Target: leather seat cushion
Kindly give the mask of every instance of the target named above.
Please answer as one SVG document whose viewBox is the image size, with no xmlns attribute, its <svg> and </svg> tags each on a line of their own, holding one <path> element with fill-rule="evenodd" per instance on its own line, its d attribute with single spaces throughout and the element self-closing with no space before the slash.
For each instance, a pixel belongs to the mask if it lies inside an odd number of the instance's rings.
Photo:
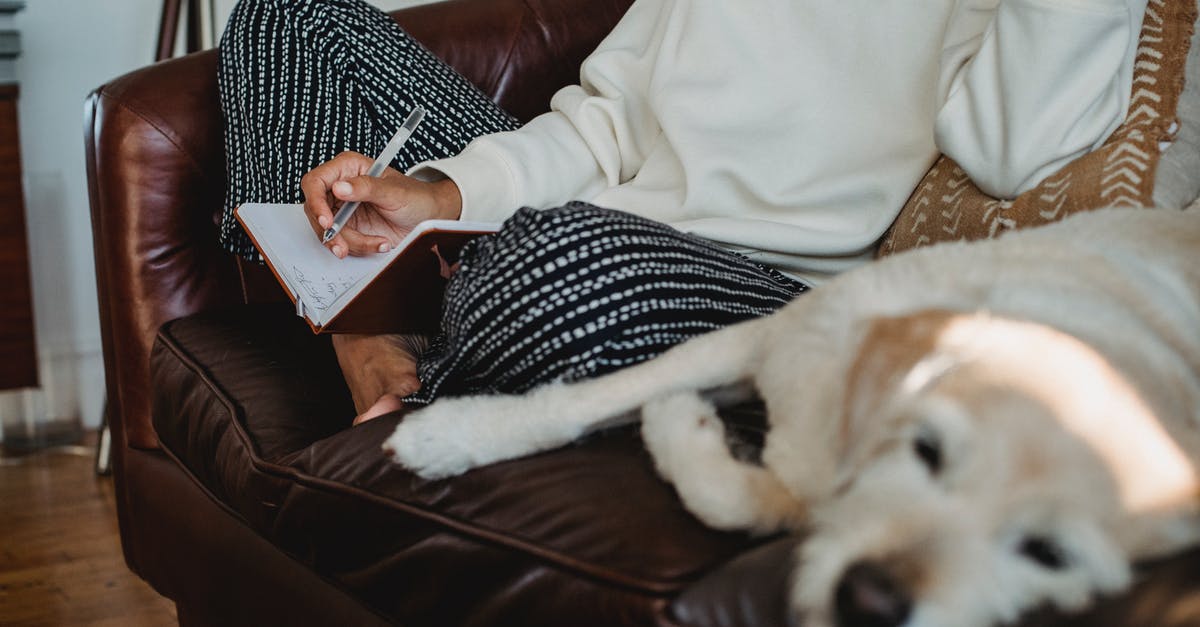
<svg viewBox="0 0 1200 627">
<path fill-rule="evenodd" d="M 285 305 L 253 305 L 176 320 L 161 328 L 152 356 L 154 425 L 163 447 L 216 499 L 282 550 L 354 593 L 385 614 L 452 625 L 486 616 L 499 621 L 514 607 L 532 608 L 520 620 L 533 625 L 539 615 L 567 609 L 572 616 L 592 616 L 597 624 L 627 624 L 633 607 L 647 613 L 636 624 L 651 623 L 679 590 L 758 541 L 746 536 L 710 531 L 682 509 L 670 487 L 658 478 L 633 428 L 601 433 L 579 444 L 516 461 L 492 465 L 449 480 L 425 481 L 386 460 L 379 446 L 401 418 L 394 413 L 351 428 L 354 409 L 327 337 L 315 336 Z"/>
</svg>

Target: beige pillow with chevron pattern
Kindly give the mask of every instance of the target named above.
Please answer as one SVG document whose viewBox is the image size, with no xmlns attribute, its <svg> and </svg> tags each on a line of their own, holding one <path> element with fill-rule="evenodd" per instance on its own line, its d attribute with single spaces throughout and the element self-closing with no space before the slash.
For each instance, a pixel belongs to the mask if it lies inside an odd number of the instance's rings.
<svg viewBox="0 0 1200 627">
<path fill-rule="evenodd" d="M 1152 206 L 1166 203 L 1181 208 L 1191 203 L 1200 191 L 1200 172 L 1193 165 L 1200 162 L 1200 120 L 1179 118 L 1180 112 L 1191 116 L 1200 113 L 1200 102 L 1179 106 L 1185 74 L 1200 74 L 1200 63 L 1189 63 L 1189 49 L 1197 16 L 1197 0 L 1150 0 L 1140 39 L 1134 76 L 1134 93 L 1126 120 L 1100 148 L 1075 160 L 1014 200 L 1001 200 L 987 196 L 974 185 L 962 169 L 950 159 L 941 155 L 916 189 L 879 245 L 880 256 L 938 242 L 990 238 L 1009 230 L 1056 221 L 1074 212 L 1112 206 Z M 1200 89 L 1194 80 L 1189 93 Z"/>
</svg>

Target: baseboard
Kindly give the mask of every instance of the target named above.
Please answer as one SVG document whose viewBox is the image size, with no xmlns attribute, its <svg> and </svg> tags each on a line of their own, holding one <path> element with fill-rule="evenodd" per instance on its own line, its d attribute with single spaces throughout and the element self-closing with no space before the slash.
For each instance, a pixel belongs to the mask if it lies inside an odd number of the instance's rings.
<svg viewBox="0 0 1200 627">
<path fill-rule="evenodd" d="M 0 441 L 0 453 L 14 454 L 18 455 L 56 447 L 79 444 L 85 439 L 86 430 L 81 421 L 77 419 L 41 421 L 26 424 L 4 424 L 3 437 Z"/>
<path fill-rule="evenodd" d="M 0 444 L 11 450 L 21 450 L 76 442 L 84 431 L 94 430 L 100 425 L 105 403 L 105 381 L 102 353 L 98 346 L 42 346 L 38 352 L 38 362 L 40 387 L 0 391 Z"/>
</svg>

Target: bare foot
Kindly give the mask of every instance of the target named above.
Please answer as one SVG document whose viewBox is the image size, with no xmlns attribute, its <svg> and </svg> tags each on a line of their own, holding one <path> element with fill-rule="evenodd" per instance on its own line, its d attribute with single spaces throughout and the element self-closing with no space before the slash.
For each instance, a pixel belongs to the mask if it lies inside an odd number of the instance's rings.
<svg viewBox="0 0 1200 627">
<path fill-rule="evenodd" d="M 383 394 L 370 408 L 356 416 L 352 424 L 356 426 L 373 419 L 381 415 L 402 409 L 404 407 L 401 397 L 394 394 Z"/>
<path fill-rule="evenodd" d="M 401 398 L 417 391 L 421 387 L 416 375 L 416 361 L 426 342 L 425 337 L 408 335 L 366 335 L 341 334 L 333 336 L 333 346 L 353 399 L 357 416 L 353 424 L 357 424 L 402 407 Z"/>
</svg>

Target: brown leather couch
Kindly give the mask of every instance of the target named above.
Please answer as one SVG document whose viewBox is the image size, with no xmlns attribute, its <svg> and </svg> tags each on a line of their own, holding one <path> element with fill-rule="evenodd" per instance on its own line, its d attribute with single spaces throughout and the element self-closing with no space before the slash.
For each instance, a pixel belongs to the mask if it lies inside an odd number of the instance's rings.
<svg viewBox="0 0 1200 627">
<path fill-rule="evenodd" d="M 276 283 L 260 266 L 243 264 L 216 246 L 224 177 L 221 119 L 217 100 L 215 51 L 144 67 L 98 88 L 87 100 L 85 132 L 118 511 L 128 566 L 177 604 L 180 623 L 217 625 L 454 625 L 573 626 L 652 625 L 785 625 L 784 590 L 795 539 L 753 537 L 709 531 L 682 510 L 671 489 L 656 477 L 632 429 L 612 431 L 562 450 L 482 469 L 450 481 L 424 482 L 384 461 L 378 445 L 400 417 L 391 415 L 351 429 L 352 405 L 326 337 L 315 337 L 289 310 Z M 624 11 L 630 0 L 450 0 L 393 14 L 409 31 L 524 120 L 542 112 L 556 88 L 575 80 L 579 63 Z M 1134 593 L 1104 602 L 1089 614 L 1068 618 L 1042 612 L 1027 624 L 1172 626 L 1200 624 L 1199 559 L 1193 553 L 1151 568 Z"/>
</svg>

